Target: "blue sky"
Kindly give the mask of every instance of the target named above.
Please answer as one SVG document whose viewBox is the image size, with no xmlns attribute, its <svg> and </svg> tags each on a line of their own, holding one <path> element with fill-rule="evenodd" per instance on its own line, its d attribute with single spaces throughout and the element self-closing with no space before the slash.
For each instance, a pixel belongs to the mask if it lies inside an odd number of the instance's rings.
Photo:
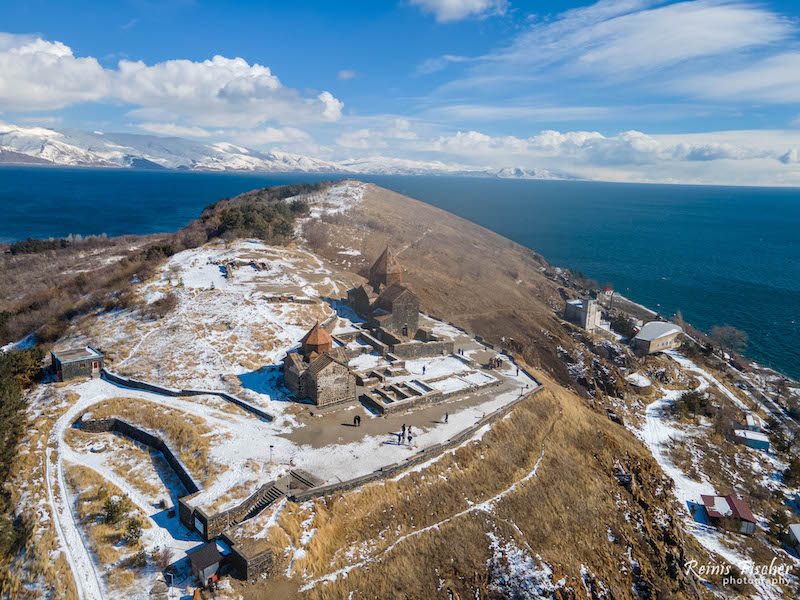
<svg viewBox="0 0 800 600">
<path fill-rule="evenodd" d="M 598 2 L 519 2 L 500 0 L 408 0 L 372 2 L 222 2 L 181 0 L 106 2 L 46 2 L 30 0 L 5 6 L 0 45 L 0 120 L 18 125 L 175 135 L 334 159 L 376 156 L 487 167 L 547 168 L 599 179 L 800 185 L 800 9 L 796 2 L 605 0 Z"/>
</svg>

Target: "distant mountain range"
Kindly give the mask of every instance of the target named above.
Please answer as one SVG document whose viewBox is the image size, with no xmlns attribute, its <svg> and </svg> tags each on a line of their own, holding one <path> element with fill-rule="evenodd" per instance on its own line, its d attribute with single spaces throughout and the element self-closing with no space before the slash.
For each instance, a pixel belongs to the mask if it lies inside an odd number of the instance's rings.
<svg viewBox="0 0 800 600">
<path fill-rule="evenodd" d="M 72 129 L 54 129 L 39 127 L 24 127 L 0 122 L 0 163 L 13 164 L 148 169 L 176 169 L 197 171 L 294 172 L 345 174 L 419 175 L 465 175 L 525 179 L 578 179 L 574 176 L 539 169 L 527 170 L 516 168 L 491 169 L 451 164 L 435 161 L 429 162 L 379 156 L 338 161 L 323 160 L 303 155 L 277 151 L 262 152 L 224 142 L 209 143 L 171 137 L 123 133 L 90 132 Z"/>
</svg>

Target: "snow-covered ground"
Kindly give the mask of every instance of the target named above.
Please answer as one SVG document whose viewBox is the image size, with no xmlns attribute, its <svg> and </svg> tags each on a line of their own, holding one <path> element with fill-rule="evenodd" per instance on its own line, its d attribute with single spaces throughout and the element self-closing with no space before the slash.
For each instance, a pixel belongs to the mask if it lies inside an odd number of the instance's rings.
<svg viewBox="0 0 800 600">
<path fill-rule="evenodd" d="M 109 370 L 167 387 L 216 390 L 234 393 L 276 417 L 269 422 L 237 409 L 215 396 L 174 397 L 122 387 L 101 379 L 64 384 L 57 389 L 60 404 L 50 434 L 44 479 L 48 493 L 44 503 L 53 517 L 58 538 L 76 577 L 80 600 L 110 597 L 103 576 L 106 569 L 92 554 L 72 511 L 74 500 L 64 482 L 64 469 L 73 464 L 90 468 L 123 491 L 150 521 L 141 541 L 149 552 L 160 546 L 172 549 L 175 560 L 201 542 L 156 504 L 163 498 L 175 499 L 183 493 L 179 485 L 158 473 L 152 465 L 135 470 L 146 486 L 120 473 L 119 460 L 131 460 L 106 446 L 115 442 L 110 434 L 97 434 L 97 443 L 86 441 L 86 436 L 64 436 L 73 422 L 96 406 L 112 399 L 129 398 L 132 406 L 165 407 L 165 421 L 184 413 L 188 419 L 199 418 L 213 432 L 208 437 L 208 462 L 216 466 L 211 480 L 192 472 L 202 490 L 191 503 L 215 512 L 235 506 L 265 483 L 299 467 L 329 482 L 353 478 L 412 456 L 422 449 L 445 441 L 536 386 L 536 382 L 505 357 L 502 367 L 489 372 L 467 365 L 468 357 L 492 357 L 497 353 L 473 340 L 464 346 L 465 359 L 439 356 L 406 361 L 407 379 L 434 380 L 445 390 L 466 392 L 447 407 L 448 421 L 424 419 L 414 427 L 414 446 L 398 444 L 397 433 L 381 425 L 386 422 L 359 405 L 341 408 L 349 421 L 355 413 L 372 426 L 348 431 L 349 440 L 338 434 L 341 418 L 336 416 L 325 442 L 309 441 L 306 431 L 329 426 L 321 415 L 311 415 L 315 407 L 291 401 L 282 383 L 279 363 L 316 321 L 332 321 L 334 332 L 356 331 L 358 326 L 332 298 L 341 297 L 351 283 L 347 274 L 337 273 L 305 249 L 293 246 L 274 248 L 252 240 L 209 245 L 175 254 L 151 280 L 133 286 L 144 306 L 85 317 L 57 347 L 66 347 L 90 341 L 103 350 Z M 311 210 L 344 211 L 360 200 L 360 183 L 348 182 L 335 187 Z M 177 307 L 159 319 L 149 316 L 145 306 L 174 293 Z M 466 340 L 463 331 L 424 316 L 436 335 Z M 168 427 L 136 422 L 134 414 L 120 416 L 170 443 Z M 367 353 L 353 360 L 352 367 L 361 371 L 385 363 L 383 358 Z M 46 395 L 38 393 L 31 396 L 31 419 L 45 408 L 37 403 Z M 156 574 L 150 569 L 137 582 L 142 590 L 148 589 Z M 475 387 L 498 380 L 504 385 L 476 392 Z M 48 511 L 41 511 L 44 523 Z"/>
<path fill-rule="evenodd" d="M 676 442 L 681 443 L 690 436 L 685 430 L 679 427 L 669 414 L 671 406 L 684 391 L 663 389 L 658 395 L 658 399 L 647 405 L 644 425 L 634 432 L 647 446 L 662 469 L 674 482 L 674 493 L 682 512 L 685 528 L 703 547 L 741 569 L 745 574 L 754 565 L 753 561 L 732 545 L 729 535 L 706 522 L 701 504 L 701 494 L 716 495 L 727 491 L 717 490 L 706 475 L 700 469 L 696 469 L 699 481 L 690 477 L 673 462 L 669 455 L 670 445 Z M 668 355 L 684 369 L 697 377 L 700 383 L 698 390 L 702 391 L 712 387 L 717 388 L 737 406 L 745 410 L 750 410 L 711 374 L 675 351 L 670 351 Z M 784 597 L 781 589 L 768 579 L 753 577 L 753 583 L 758 593 L 756 597 L 765 600 L 777 600 Z M 800 563 L 785 553 L 784 561 Z"/>
</svg>

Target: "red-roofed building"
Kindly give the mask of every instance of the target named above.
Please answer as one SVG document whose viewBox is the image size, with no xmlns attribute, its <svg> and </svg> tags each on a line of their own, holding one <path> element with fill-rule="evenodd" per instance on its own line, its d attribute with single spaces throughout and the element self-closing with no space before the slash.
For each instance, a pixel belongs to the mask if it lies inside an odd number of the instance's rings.
<svg viewBox="0 0 800 600">
<path fill-rule="evenodd" d="M 343 347 L 334 347 L 333 337 L 318 323 L 302 338 L 300 351 L 289 352 L 284 359 L 283 371 L 285 385 L 294 396 L 300 400 L 309 399 L 319 407 L 324 407 L 356 400 L 356 378 L 348 366 L 348 359 Z"/>
<path fill-rule="evenodd" d="M 702 501 L 709 518 L 713 524 L 717 525 L 721 519 L 732 519 L 738 523 L 739 531 L 741 533 L 749 535 L 754 533 L 757 521 L 748 505 L 741 499 L 731 495 L 725 496 L 721 496 L 701 495 Z"/>
</svg>

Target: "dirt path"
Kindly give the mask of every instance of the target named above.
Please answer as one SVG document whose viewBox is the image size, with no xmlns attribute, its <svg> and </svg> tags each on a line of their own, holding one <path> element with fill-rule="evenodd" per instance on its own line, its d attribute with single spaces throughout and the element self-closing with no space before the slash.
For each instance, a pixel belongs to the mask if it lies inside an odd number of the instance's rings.
<svg viewBox="0 0 800 600">
<path fill-rule="evenodd" d="M 73 574 L 73 578 L 79 600 L 100 600 L 104 599 L 102 583 L 85 542 L 75 522 L 71 507 L 63 471 L 63 460 L 61 452 L 64 444 L 63 430 L 56 427 L 51 434 L 51 441 L 55 442 L 56 465 L 54 474 L 51 464 L 51 449 L 47 450 L 45 476 L 49 503 L 51 507 L 55 528 L 67 561 Z M 53 489 L 55 483 L 58 489 L 57 497 Z M 56 425 L 64 419 L 64 414 Z"/>
</svg>

